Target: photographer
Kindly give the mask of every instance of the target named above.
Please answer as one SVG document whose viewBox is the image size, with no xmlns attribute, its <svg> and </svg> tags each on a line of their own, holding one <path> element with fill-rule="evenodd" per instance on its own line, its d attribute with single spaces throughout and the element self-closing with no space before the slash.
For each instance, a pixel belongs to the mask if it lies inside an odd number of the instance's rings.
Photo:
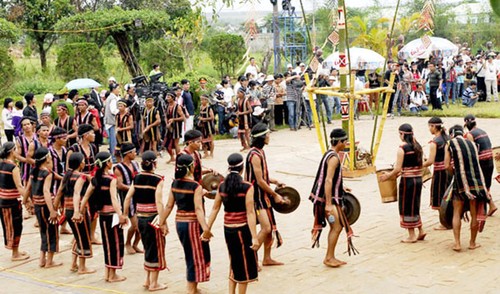
<svg viewBox="0 0 500 294">
<path fill-rule="evenodd" d="M 479 94 L 477 90 L 477 83 L 475 80 L 471 80 L 473 81 L 470 81 L 469 86 L 463 93 L 463 97 L 462 104 L 468 107 L 473 107 L 478 100 L 479 96 Z"/>
</svg>

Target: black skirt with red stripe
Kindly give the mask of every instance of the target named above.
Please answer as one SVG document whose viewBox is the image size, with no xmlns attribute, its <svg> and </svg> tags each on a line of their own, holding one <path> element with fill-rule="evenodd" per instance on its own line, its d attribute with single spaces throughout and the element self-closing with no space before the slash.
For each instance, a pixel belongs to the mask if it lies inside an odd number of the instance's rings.
<svg viewBox="0 0 500 294">
<path fill-rule="evenodd" d="M 248 224 L 240 227 L 224 227 L 224 234 L 230 258 L 230 268 L 229 279 L 238 283 L 246 283 L 256 281 L 258 277 L 258 261 L 257 252 L 251 249 L 252 239 Z"/>
<path fill-rule="evenodd" d="M 422 189 L 422 177 L 401 177 L 399 188 L 399 203 L 400 225 L 401 227 L 406 229 L 417 228 L 423 225 L 422 224 L 420 214 L 421 191 Z"/>
<path fill-rule="evenodd" d="M 165 237 L 162 235 L 161 230 L 154 228 L 151 223 L 157 215 L 151 215 L 153 216 L 144 217 L 138 216 L 138 226 L 141 236 L 141 240 L 143 244 L 145 252 L 144 257 L 144 269 L 148 271 L 160 271 L 165 269 L 167 265 L 165 255 Z"/>
</svg>

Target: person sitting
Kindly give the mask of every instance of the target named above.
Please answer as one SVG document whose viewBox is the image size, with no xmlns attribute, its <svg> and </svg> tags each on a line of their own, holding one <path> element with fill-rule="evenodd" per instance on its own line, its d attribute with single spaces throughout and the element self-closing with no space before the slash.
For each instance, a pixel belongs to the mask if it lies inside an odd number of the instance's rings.
<svg viewBox="0 0 500 294">
<path fill-rule="evenodd" d="M 418 113 L 421 111 L 427 111 L 428 107 L 426 106 L 427 102 L 427 98 L 423 86 L 420 82 L 417 86 L 416 90 L 412 91 L 410 95 L 410 111 L 413 113 Z"/>
<path fill-rule="evenodd" d="M 462 98 L 462 104 L 468 107 L 473 107 L 478 100 L 479 96 L 478 92 L 477 91 L 477 83 L 475 80 L 471 80 L 473 81 L 470 81 L 469 86 L 463 93 Z"/>
</svg>

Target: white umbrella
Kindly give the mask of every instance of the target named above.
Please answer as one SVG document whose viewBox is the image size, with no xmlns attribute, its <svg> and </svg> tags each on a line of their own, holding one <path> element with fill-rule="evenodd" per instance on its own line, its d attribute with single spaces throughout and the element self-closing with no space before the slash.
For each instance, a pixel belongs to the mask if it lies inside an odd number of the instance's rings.
<svg viewBox="0 0 500 294">
<path fill-rule="evenodd" d="M 79 78 L 81 79 L 76 79 L 69 82 L 64 86 L 69 90 L 78 89 L 94 88 L 102 85 L 92 79 L 86 78 Z"/>
<path fill-rule="evenodd" d="M 432 55 L 438 57 L 442 57 L 446 58 L 458 54 L 459 48 L 454 44 L 450 41 L 446 39 L 437 37 L 426 37 L 427 42 L 425 44 L 421 38 L 412 41 L 405 45 L 398 53 L 398 57 L 404 59 L 424 58 L 425 59 Z"/>
<path fill-rule="evenodd" d="M 362 70 L 374 70 L 380 68 L 382 68 L 385 62 L 385 58 L 373 50 L 355 47 L 349 49 L 351 57 L 351 69 Z M 339 52 L 334 52 L 325 59 L 323 63 L 323 68 L 328 68 L 328 69 L 333 67 L 338 69 L 340 67 Z"/>
</svg>

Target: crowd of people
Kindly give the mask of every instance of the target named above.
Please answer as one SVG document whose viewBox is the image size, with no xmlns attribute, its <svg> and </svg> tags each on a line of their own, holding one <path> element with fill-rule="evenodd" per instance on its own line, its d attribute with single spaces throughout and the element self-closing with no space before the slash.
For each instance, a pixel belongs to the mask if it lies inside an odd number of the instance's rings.
<svg viewBox="0 0 500 294">
<path fill-rule="evenodd" d="M 134 84 L 124 85 L 125 95 L 120 95 L 121 86 L 113 77 L 109 78 L 107 90 L 92 89 L 91 93 L 82 95 L 75 89 L 57 96 L 45 94 L 40 116 L 32 92 L 24 95 L 26 106 L 9 98 L 5 99 L 2 115 L 7 142 L 0 149 L 0 210 L 6 247 L 12 251 L 12 261 L 25 260 L 30 255 L 18 249 L 22 233 L 23 209 L 35 215 L 40 234 L 40 267 L 47 268 L 62 265 L 53 258 L 59 250 L 59 233 L 68 224 L 74 237 L 70 270 L 82 274 L 91 274 L 97 270 L 87 267 L 86 261 L 93 256 L 92 244 L 103 244 L 106 282 L 118 282 L 126 280 L 116 272 L 124 265 L 124 253 L 144 253 L 145 288 L 153 292 L 167 287 L 159 281 L 159 272 L 166 268 L 165 237 L 169 231 L 167 221 L 176 205 L 175 224 L 186 262 L 188 293 L 196 293 L 198 283 L 210 281 L 210 241 L 212 228 L 220 208 L 224 204 L 224 231 L 231 264 L 229 288 L 231 293 L 245 293 L 248 282 L 258 279 L 257 249 L 264 247 L 262 266 L 283 264 L 270 256 L 273 243 L 282 244 L 271 202 L 287 204 L 288 200 L 271 188 L 271 184 L 281 188 L 284 184 L 270 177 L 264 149 L 277 125 L 288 124 L 292 132 L 303 126 L 311 127 L 311 108 L 304 92 L 304 74 L 308 72 L 306 64 L 288 65 L 285 74 L 261 75 L 253 58 L 245 75 L 240 76 L 233 87 L 230 77 L 224 77 L 213 92 L 208 88 L 206 79 L 200 77 L 198 87 L 192 93 L 188 79 L 174 84 L 163 96 L 139 95 Z M 426 237 L 420 216 L 420 201 L 422 185 L 422 168 L 434 165 L 431 198 L 433 208 L 438 208 L 446 197 L 453 198 L 455 250 L 460 251 L 460 218 L 465 209 L 470 209 L 472 233 L 469 248 L 474 249 L 479 246 L 475 241 L 477 231 L 481 231 L 487 214 L 492 215 L 497 210 L 489 193 L 493 170 L 493 155 L 487 134 L 476 126 L 475 118 L 469 115 L 465 119 L 469 134 L 460 126 L 453 126 L 447 135 L 440 118 L 429 119 L 429 130 L 435 137 L 426 161 L 410 125 L 404 124 L 398 129 L 402 142 L 393 173 L 382 175 L 383 181 L 401 174 L 399 209 L 402 227 L 409 230 L 404 243 L 414 243 Z M 406 106 L 413 112 L 425 111 L 427 98 L 435 109 L 440 109 L 439 89 L 443 92 L 444 102 L 481 98 L 472 90 L 478 83 L 462 74 L 456 74 L 463 60 L 456 58 L 449 69 L 456 78 L 464 76 L 464 85 L 451 79 L 448 93 L 442 85 L 449 77 L 441 64 L 418 62 L 411 64 L 390 63 L 383 79 L 375 72 L 355 71 L 357 88 L 376 87 L 389 82 L 390 73 L 396 73 L 395 92 L 390 98 L 399 113 Z M 353 233 L 343 209 L 342 166 L 340 156 L 348 140 L 345 130 L 335 129 L 330 133 L 331 147 L 322 158 L 310 197 L 314 207 L 313 242 L 318 245 L 322 229 L 329 223 L 328 248 L 323 263 L 331 268 L 347 264 L 335 257 L 335 248 L 342 228 L 347 232 L 349 252 L 356 252 L 351 239 Z M 202 159 L 213 157 L 214 146 L 213 135 L 227 133 L 239 138 L 246 158 L 236 152 L 227 158 L 229 173 L 218 188 L 212 212 L 206 215 L 203 197 L 210 193 L 201 187 L 203 174 L 216 173 L 201 164 Z M 156 174 L 157 162 L 163 149 L 171 156 L 167 162 L 175 165 L 175 173 L 167 202 L 163 203 L 163 175 Z M 324 106 L 328 124 L 332 119 L 332 114 L 340 111 L 340 98 L 317 95 L 316 105 L 321 114 Z M 318 76 L 317 87 L 339 85 L 338 70 L 332 69 Z M 493 58 L 491 53 L 486 61 L 479 60 L 485 71 L 490 70 Z M 110 151 L 99 151 L 106 137 Z M 154 65 L 151 76 L 160 74 L 159 66 Z M 485 100 L 499 101 L 496 92 Z M 135 161 L 138 152 L 143 157 L 140 164 Z M 95 234 L 97 222 L 100 226 L 101 236 Z M 378 97 L 374 95 L 370 99 L 378 105 Z M 445 193 L 451 182 L 453 186 L 451 193 Z M 121 227 L 129 222 L 126 234 Z M 453 95 L 463 89 L 463 96 Z M 488 202 L 490 206 L 489 212 L 484 211 Z"/>
</svg>

